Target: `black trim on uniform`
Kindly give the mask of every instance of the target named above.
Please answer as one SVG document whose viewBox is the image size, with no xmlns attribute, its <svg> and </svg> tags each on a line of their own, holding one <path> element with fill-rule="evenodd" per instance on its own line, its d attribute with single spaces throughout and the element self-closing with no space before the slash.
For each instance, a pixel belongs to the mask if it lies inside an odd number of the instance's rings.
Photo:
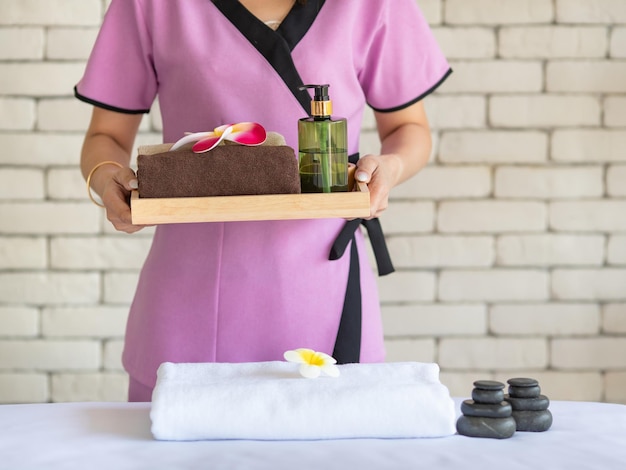
<svg viewBox="0 0 626 470">
<path fill-rule="evenodd" d="M 140 110 L 131 110 L 117 107 L 106 104 L 92 99 L 80 94 L 77 90 L 76 85 L 74 88 L 74 94 L 76 98 L 86 103 L 90 104 L 94 106 L 108 110 L 126 114 L 145 114 L 149 113 L 150 109 Z"/>
<path fill-rule="evenodd" d="M 308 0 L 304 5 L 296 3 L 287 16 L 283 19 L 276 32 L 283 37 L 289 47 L 291 52 L 308 31 L 312 25 L 326 0 Z"/>
<path fill-rule="evenodd" d="M 418 102 L 433 92 L 449 77 L 453 70 L 450 67 L 444 75 L 438 82 L 425 92 L 416 98 L 407 103 L 391 108 L 381 109 L 383 108 L 376 108 L 370 105 L 373 110 L 378 112 L 385 113 L 397 111 L 404 109 Z"/>
<path fill-rule="evenodd" d="M 264 57 L 273 67 L 286 84 L 308 115 L 310 111 L 311 98 L 307 90 L 299 90 L 304 84 L 292 60 L 291 51 L 310 28 L 325 0 L 309 0 L 303 5 L 296 3 L 292 8 L 277 31 L 272 30 L 245 8 L 239 1 L 227 0 L 212 0 L 214 4 L 222 13 Z"/>
</svg>

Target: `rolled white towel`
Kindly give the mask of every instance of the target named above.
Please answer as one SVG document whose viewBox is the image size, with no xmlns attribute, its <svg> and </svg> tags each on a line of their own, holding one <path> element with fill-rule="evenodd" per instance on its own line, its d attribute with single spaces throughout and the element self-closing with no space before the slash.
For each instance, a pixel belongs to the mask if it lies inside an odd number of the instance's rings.
<svg viewBox="0 0 626 470">
<path fill-rule="evenodd" d="M 153 393 L 151 410 L 152 432 L 155 438 L 161 440 L 245 439 L 276 440 L 359 438 L 406 438 L 447 436 L 455 433 L 455 407 L 448 390 L 439 380 L 438 364 L 424 363 L 339 364 L 340 376 L 336 378 L 322 376 L 315 379 L 307 379 L 300 375 L 297 364 L 277 361 L 253 363 L 164 363 L 159 367 L 157 383 Z"/>
</svg>

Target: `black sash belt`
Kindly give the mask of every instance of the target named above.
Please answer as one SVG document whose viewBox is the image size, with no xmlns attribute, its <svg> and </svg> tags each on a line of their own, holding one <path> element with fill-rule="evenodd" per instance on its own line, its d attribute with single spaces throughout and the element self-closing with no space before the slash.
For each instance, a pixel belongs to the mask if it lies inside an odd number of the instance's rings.
<svg viewBox="0 0 626 470">
<path fill-rule="evenodd" d="M 367 230 L 376 260 L 379 276 L 387 275 L 395 271 L 387 248 L 380 220 L 376 218 L 371 220 L 361 219 L 348 220 L 334 242 L 329 255 L 329 260 L 337 260 L 343 256 L 349 243 L 351 242 L 349 271 L 345 298 L 333 355 L 339 364 L 360 362 L 360 355 L 362 324 L 362 303 L 359 259 L 357 250 L 355 233 L 360 225 L 364 225 Z M 354 154 L 349 157 L 350 163 L 357 163 L 360 154 Z"/>
<path fill-rule="evenodd" d="M 347 222 L 337 237 L 332 247 L 329 256 L 329 260 L 335 260 L 342 257 L 346 249 L 349 242 L 354 239 L 354 235 L 359 225 L 363 224 L 368 231 L 368 235 L 371 242 L 377 265 L 379 275 L 383 276 L 394 272 L 394 268 L 387 247 L 379 218 L 369 220 L 363 219 L 354 219 Z"/>
<path fill-rule="evenodd" d="M 336 239 L 331 249 L 329 260 L 335 260 L 341 258 L 346 251 L 347 245 L 351 242 L 349 271 L 346 291 L 343 308 L 333 354 L 339 364 L 360 362 L 360 356 L 362 325 L 362 304 L 360 276 L 360 265 L 356 242 L 355 232 L 362 223 L 366 227 L 372 245 L 376 260 L 379 274 L 381 276 L 391 273 L 394 269 L 385 241 L 383 232 L 379 219 L 355 219 L 347 222 Z"/>
<path fill-rule="evenodd" d="M 361 316 L 362 305 L 360 279 L 360 268 L 357 248 L 353 231 L 351 237 L 352 242 L 351 246 L 349 272 L 343 308 L 336 340 L 333 352 L 333 356 L 339 364 L 354 363 L 360 362 L 360 351 L 362 324 L 362 314 Z M 332 252 L 330 260 L 339 258 L 332 258 Z M 345 250 L 345 245 L 341 253 Z"/>
</svg>

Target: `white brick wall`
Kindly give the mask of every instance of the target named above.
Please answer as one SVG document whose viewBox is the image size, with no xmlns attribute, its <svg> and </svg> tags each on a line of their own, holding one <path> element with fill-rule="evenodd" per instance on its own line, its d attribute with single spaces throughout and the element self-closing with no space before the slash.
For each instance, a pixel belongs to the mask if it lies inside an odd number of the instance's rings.
<svg viewBox="0 0 626 470">
<path fill-rule="evenodd" d="M 591 23 L 595 24 L 616 23 L 626 23 L 626 11 L 622 0 L 595 0 L 591 1 L 585 0 L 557 0 L 556 3 L 557 10 L 556 11 L 557 21 L 564 23 Z"/>
<path fill-rule="evenodd" d="M 626 28 L 622 27 L 615 27 L 612 32 L 611 36 L 610 49 L 610 56 L 613 57 L 623 58 L 626 57 Z"/>
<path fill-rule="evenodd" d="M 493 264 L 494 254 L 494 243 L 491 237 L 470 236 L 466 237 L 458 236 L 428 236 L 406 237 L 389 237 L 388 246 L 396 268 L 424 268 L 447 267 L 472 267 L 489 266 Z"/>
<path fill-rule="evenodd" d="M 484 338 L 480 340 L 473 338 L 445 338 L 441 340 L 439 351 L 439 363 L 442 368 L 459 369 L 472 369 L 481 371 L 498 370 L 511 370 L 537 368 L 545 368 L 548 364 L 548 347 L 547 340 L 542 338 L 524 338 L 502 337 L 500 338 Z"/>
<path fill-rule="evenodd" d="M 582 60 L 580 61 L 557 61 L 548 63 L 546 71 L 546 87 L 548 92 L 615 93 L 624 93 L 626 89 L 626 83 L 623 79 L 626 69 L 626 62 L 622 61 L 594 60 Z"/>
<path fill-rule="evenodd" d="M 615 265 L 626 265 L 626 236 L 615 235 L 610 237 L 607 250 L 607 260 L 608 264 Z"/>
<path fill-rule="evenodd" d="M 450 61 L 455 72 L 446 83 L 445 87 L 440 90 L 441 93 L 458 93 L 458 92 L 487 94 L 496 93 L 539 92 L 543 88 L 543 70 L 541 61 L 520 61 L 498 60 L 474 61 Z"/>
<path fill-rule="evenodd" d="M 438 157 L 439 162 L 445 164 L 472 163 L 486 163 L 490 164 L 507 163 L 541 163 L 546 161 L 548 157 L 548 132 L 526 131 L 484 130 L 471 131 L 449 131 L 444 133 L 441 139 Z"/>
<path fill-rule="evenodd" d="M 496 169 L 495 176 L 495 196 L 499 198 L 508 198 L 531 199 L 537 198 L 546 199 L 601 197 L 604 191 L 604 175 L 603 168 L 599 166 L 591 167 L 587 166 L 571 167 L 511 167 L 503 166 Z M 619 188 L 620 175 L 616 174 L 615 186 Z"/>
<path fill-rule="evenodd" d="M 616 165 L 608 167 L 607 175 L 607 193 L 611 196 L 626 196 L 626 165 Z"/>
<path fill-rule="evenodd" d="M 626 315 L 626 303 L 621 303 L 613 304 L 609 303 L 604 305 L 602 320 L 602 331 L 609 334 L 614 333 L 618 334 L 622 333 L 626 333 L 626 322 L 623 321 L 624 315 Z"/>
<path fill-rule="evenodd" d="M 551 26 L 520 27 L 504 27 L 499 30 L 499 55 L 504 58 L 578 58 L 600 58 L 605 56 L 607 48 L 607 36 L 605 27 L 589 26 L 590 27 Z"/>
<path fill-rule="evenodd" d="M 382 218 L 397 273 L 379 279 L 388 360 L 436 361 L 441 365 L 443 379 L 455 396 L 469 396 L 473 380 L 530 376 L 539 379 L 543 393 L 554 399 L 626 402 L 626 2 L 618 0 L 418 0 L 455 72 L 426 103 L 435 142 L 430 164 L 420 175 L 393 190 L 391 205 Z M 79 153 L 91 110 L 72 97 L 108 0 L 1 0 L 0 5 L 0 175 L 0 403 L 125 399 L 127 380 L 120 361 L 127 312 L 153 229 L 131 236 L 115 233 L 100 210 L 88 202 L 78 166 Z M 158 142 L 161 125 L 157 102 L 152 113 L 143 120 L 137 144 Z M 365 113 L 362 151 L 378 151 L 372 113 Z"/>
<path fill-rule="evenodd" d="M 392 196 L 399 199 L 411 199 L 415 198 L 426 199 L 480 198 L 489 196 L 492 188 L 491 172 L 489 166 L 427 166 L 418 175 L 393 189 Z"/>
<path fill-rule="evenodd" d="M 596 126 L 600 124 L 600 104 L 598 99 L 586 96 L 564 95 L 521 95 L 493 96 L 490 101 L 490 122 L 492 126 L 508 128 L 569 127 Z"/>
<path fill-rule="evenodd" d="M 551 158 L 557 161 L 567 163 L 614 162 L 626 162 L 626 154 L 623 150 L 626 145 L 626 129 L 610 129 L 594 128 L 592 129 L 564 130 L 555 130 L 552 136 L 551 149 Z"/>
<path fill-rule="evenodd" d="M 99 24 L 102 14 L 102 0 L 3 0 L 0 4 L 0 25 L 33 25 L 56 26 L 95 26 Z"/>
<path fill-rule="evenodd" d="M 592 304 L 539 303 L 537 304 L 495 304 L 490 308 L 489 324 L 493 333 L 499 335 L 522 335 L 539 336 L 543 335 L 556 336 L 595 335 L 599 333 L 600 321 L 600 307 Z"/>
<path fill-rule="evenodd" d="M 445 22 L 452 24 L 482 24 L 494 26 L 505 24 L 523 24 L 550 23 L 554 17 L 553 2 L 542 0 L 445 0 Z"/>
<path fill-rule="evenodd" d="M 490 302 L 507 301 L 523 301 L 544 300 L 548 299 L 548 284 L 549 278 L 548 273 L 538 270 L 481 269 L 483 270 L 447 270 L 440 273 L 439 281 L 438 298 L 443 302 L 453 302 L 466 301 L 473 302 L 486 301 Z"/>
<path fill-rule="evenodd" d="M 530 235 L 503 235 L 497 239 L 497 263 L 506 266 L 529 266 L 590 265 L 596 266 L 604 264 L 605 238 L 599 235 L 550 234 Z"/>
</svg>

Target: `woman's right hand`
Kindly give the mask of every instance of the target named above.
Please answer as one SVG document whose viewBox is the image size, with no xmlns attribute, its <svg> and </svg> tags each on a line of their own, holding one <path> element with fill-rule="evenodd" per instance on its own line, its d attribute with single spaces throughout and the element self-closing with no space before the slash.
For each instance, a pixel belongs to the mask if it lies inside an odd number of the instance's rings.
<svg viewBox="0 0 626 470">
<path fill-rule="evenodd" d="M 130 204 L 131 191 L 137 188 L 137 178 L 132 169 L 128 167 L 136 134 L 142 118 L 142 114 L 129 114 L 112 111 L 94 106 L 91 121 L 84 140 L 81 156 L 81 167 L 84 177 L 90 181 L 90 186 L 100 197 L 105 208 L 107 218 L 117 230 L 132 234 L 140 230 L 145 226 L 132 224 Z M 113 162 L 105 165 L 101 162 Z"/>
<path fill-rule="evenodd" d="M 128 233 L 133 233 L 138 231 L 145 227 L 144 225 L 132 225 L 130 202 L 131 191 L 138 188 L 138 184 L 136 176 L 132 169 L 128 168 L 122 168 L 112 173 L 105 183 L 101 199 L 105 207 L 107 219 L 112 223 L 116 230 Z"/>
</svg>

